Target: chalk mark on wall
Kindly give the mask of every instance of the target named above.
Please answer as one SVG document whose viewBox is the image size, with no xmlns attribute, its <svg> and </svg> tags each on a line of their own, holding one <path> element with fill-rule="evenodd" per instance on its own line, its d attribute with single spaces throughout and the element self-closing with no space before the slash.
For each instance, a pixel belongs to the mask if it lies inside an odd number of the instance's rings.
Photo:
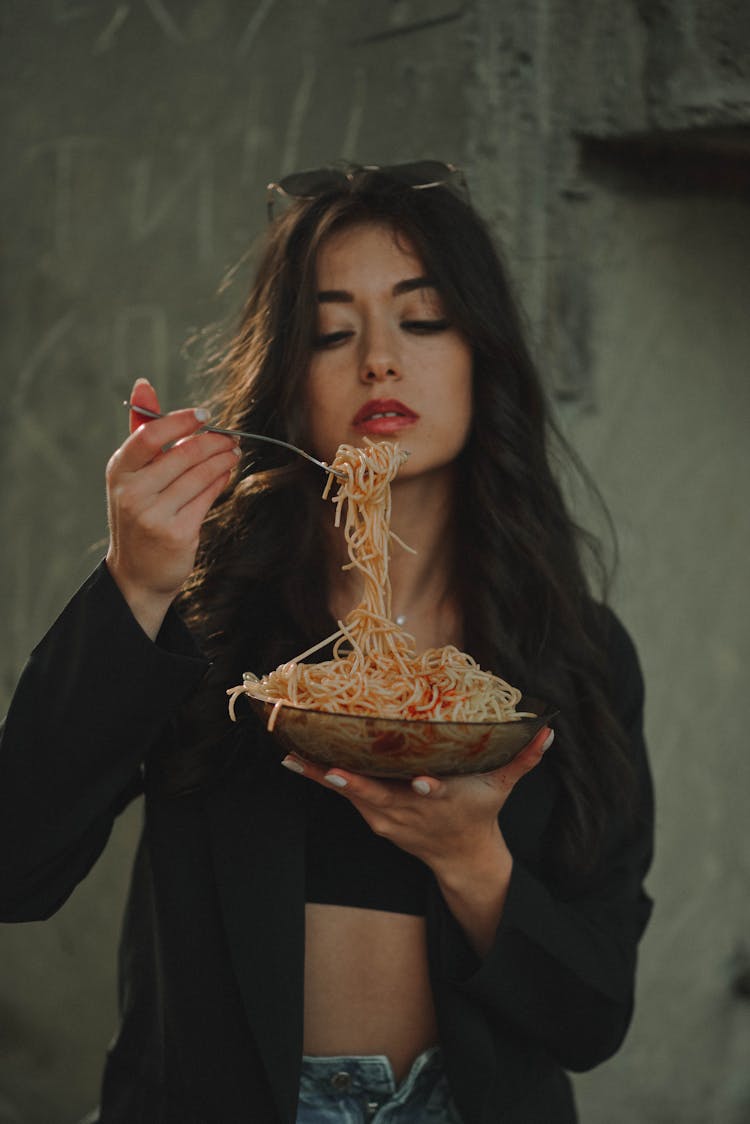
<svg viewBox="0 0 750 1124">
<path fill-rule="evenodd" d="M 168 41 L 178 46 L 185 46 L 188 38 L 162 0 L 144 0 L 145 7 Z M 111 49 L 115 46 L 116 37 L 120 29 L 133 12 L 134 3 L 117 3 L 106 25 L 94 41 L 93 52 L 96 55 Z M 99 14 L 102 6 L 94 4 L 90 5 L 70 4 L 63 0 L 56 0 L 53 16 L 54 23 L 66 23 L 76 19 Z"/>
<path fill-rule="evenodd" d="M 26 400 L 33 390 L 36 375 L 42 370 L 48 357 L 57 351 L 62 341 L 74 325 L 76 314 L 72 309 L 57 320 L 43 332 L 36 346 L 20 370 L 11 400 L 11 410 L 18 418 L 22 415 Z"/>
<path fill-rule="evenodd" d="M 357 67 L 354 73 L 351 92 L 350 105 L 346 128 L 340 152 L 341 157 L 348 159 L 354 159 L 359 141 L 365 106 L 367 87 L 367 75 L 364 67 Z"/>
<path fill-rule="evenodd" d="M 167 39 L 176 44 L 182 46 L 186 44 L 186 37 L 169 12 L 162 0 L 145 0 L 147 8 L 150 10 L 156 21 L 162 29 Z"/>
<path fill-rule="evenodd" d="M 422 19 L 401 26 L 388 28 L 349 40 L 351 46 L 362 46 L 423 31 L 461 19 L 466 11 L 463 5 L 454 11 L 437 16 Z"/>
<path fill-rule="evenodd" d="M 72 3 L 67 0 L 55 0 L 53 11 L 53 22 L 58 23 L 64 23 L 94 14 L 94 5 L 83 4 L 79 3 L 74 0 Z"/>
<path fill-rule="evenodd" d="M 32 162 L 38 157 L 51 152 L 53 156 L 54 208 L 52 222 L 54 247 L 57 254 L 64 256 L 72 250 L 73 236 L 73 202 L 74 198 L 73 181 L 75 166 L 75 156 L 96 146 L 100 143 L 99 138 L 70 135 L 32 147 L 25 153 L 24 162 Z"/>
<path fill-rule="evenodd" d="M 259 72 L 254 69 L 246 102 L 245 117 L 242 128 L 242 155 L 240 177 L 243 186 L 253 183 L 257 168 L 261 165 L 261 151 L 269 136 L 267 128 L 264 124 L 262 109 L 263 101 L 263 85 Z M 269 173 L 266 179 L 270 179 L 276 170 L 266 169 Z"/>
<path fill-rule="evenodd" d="M 214 215 L 213 164 L 212 155 L 205 145 L 201 145 L 180 179 L 166 190 L 158 202 L 153 204 L 153 160 L 149 157 L 140 157 L 131 163 L 130 171 L 132 184 L 130 212 L 130 231 L 134 242 L 142 242 L 153 234 L 165 223 L 171 212 L 175 209 L 186 190 L 193 184 L 197 184 L 197 221 L 195 226 L 198 255 L 201 260 L 210 260 L 214 244 Z"/>
<path fill-rule="evenodd" d="M 14 423 L 17 443 L 23 447 L 26 460 L 35 466 L 35 471 L 38 472 L 40 465 L 46 465 L 53 478 L 66 484 L 73 484 L 76 478 L 76 473 L 69 456 L 50 430 L 40 424 L 33 412 L 28 411 L 18 414 Z"/>
<path fill-rule="evenodd" d="M 101 33 L 95 43 L 93 51 L 94 55 L 103 53 L 113 48 L 115 44 L 115 39 L 118 31 L 127 18 L 130 10 L 128 4 L 118 4 L 107 26 Z"/>
<path fill-rule="evenodd" d="M 236 50 L 237 57 L 242 57 L 250 51 L 262 25 L 271 10 L 276 5 L 276 0 L 260 0 L 253 14 L 239 40 Z"/>
<path fill-rule="evenodd" d="M 282 157 L 280 166 L 282 175 L 290 173 L 295 169 L 297 162 L 297 157 L 304 121 L 310 103 L 312 91 L 316 76 L 316 66 L 315 57 L 310 51 L 303 56 L 302 75 L 291 105 L 290 114 L 282 151 Z"/>
<path fill-rule="evenodd" d="M 113 329 L 113 356 L 112 367 L 115 385 L 125 393 L 136 377 L 145 376 L 156 385 L 164 399 L 168 399 L 168 323 L 164 308 L 154 303 L 123 306 L 116 312 Z"/>
</svg>

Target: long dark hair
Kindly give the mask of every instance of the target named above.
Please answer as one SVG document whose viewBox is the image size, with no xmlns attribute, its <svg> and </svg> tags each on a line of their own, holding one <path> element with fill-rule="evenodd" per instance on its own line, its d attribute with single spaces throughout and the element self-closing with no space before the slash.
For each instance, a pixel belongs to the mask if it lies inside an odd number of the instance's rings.
<svg viewBox="0 0 750 1124">
<path fill-rule="evenodd" d="M 556 748 L 550 758 L 565 795 L 556 824 L 556 854 L 565 869 L 582 871 L 594 863 L 610 806 L 625 802 L 631 785 L 622 733 L 612 713 L 600 621 L 589 586 L 585 558 L 598 565 L 597 544 L 572 521 L 551 468 L 552 457 L 573 456 L 551 421 L 540 379 L 525 342 L 521 319 L 502 262 L 487 228 L 470 205 L 443 186 L 417 191 L 379 172 L 369 172 L 310 200 L 295 200 L 270 228 L 256 277 L 235 332 L 212 366 L 214 388 L 208 404 L 220 425 L 271 435 L 306 446 L 303 385 L 316 332 L 315 267 L 319 248 L 333 231 L 365 222 L 386 225 L 412 245 L 441 292 L 449 320 L 465 334 L 474 354 L 474 415 L 469 439 L 459 461 L 461 501 L 455 513 L 457 550 L 456 592 L 463 611 L 465 647 L 486 668 L 559 707 Z M 333 630 L 327 607 L 324 550 L 319 513 L 320 473 L 302 462 L 293 466 L 271 446 L 257 446 L 245 452 L 239 481 L 217 500 L 205 523 L 196 566 L 178 606 L 214 664 L 183 718 L 188 744 L 167 769 L 176 788 L 203 780 L 223 764 L 220 736 L 227 728 L 225 688 L 238 683 L 243 670 L 267 671 Z"/>
</svg>

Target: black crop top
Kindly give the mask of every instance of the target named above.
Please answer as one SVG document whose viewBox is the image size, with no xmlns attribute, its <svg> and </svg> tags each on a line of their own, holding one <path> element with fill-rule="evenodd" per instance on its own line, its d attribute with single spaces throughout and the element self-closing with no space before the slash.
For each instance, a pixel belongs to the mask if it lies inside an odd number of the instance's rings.
<svg viewBox="0 0 750 1124">
<path fill-rule="evenodd" d="M 419 860 L 373 832 L 354 806 L 344 796 L 308 781 L 307 805 L 306 878 L 306 901 L 316 903 L 344 905 L 421 916 L 425 915 L 428 868 Z"/>
</svg>

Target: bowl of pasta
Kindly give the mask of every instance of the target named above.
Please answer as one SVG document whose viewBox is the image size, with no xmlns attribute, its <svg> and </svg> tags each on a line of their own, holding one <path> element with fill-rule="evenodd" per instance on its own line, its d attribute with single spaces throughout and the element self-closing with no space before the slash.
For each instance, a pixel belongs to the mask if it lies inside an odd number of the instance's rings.
<svg viewBox="0 0 750 1124">
<path fill-rule="evenodd" d="M 364 447 L 341 445 L 332 465 L 339 491 L 332 497 L 336 509 L 335 526 L 342 526 L 350 561 L 346 568 L 360 572 L 364 597 L 339 623 L 337 631 L 264 676 L 246 672 L 240 685 L 227 689 L 231 718 L 242 694 L 285 748 L 310 761 L 381 777 L 409 777 L 421 773 L 442 776 L 486 772 L 507 764 L 554 715 L 542 701 L 524 698 L 520 690 L 480 667 L 470 655 L 450 645 L 417 653 L 415 638 L 392 617 L 389 560 L 392 544 L 411 550 L 390 528 L 390 484 L 408 455 L 395 443 L 366 441 Z M 333 659 L 310 663 L 305 661 L 332 645 Z M 335 480 L 332 474 L 322 497 L 327 498 Z"/>
<path fill-rule="evenodd" d="M 276 703 L 256 697 L 247 692 L 250 705 L 268 727 L 275 715 L 271 730 L 282 749 L 324 767 L 336 767 L 381 778 L 409 778 L 421 774 L 439 777 L 487 772 L 506 765 L 553 716 L 555 711 L 538 700 L 522 698 L 524 717 L 503 721 L 458 721 L 403 719 L 373 715 L 355 715 L 307 709 L 286 704 L 276 708 Z"/>
</svg>

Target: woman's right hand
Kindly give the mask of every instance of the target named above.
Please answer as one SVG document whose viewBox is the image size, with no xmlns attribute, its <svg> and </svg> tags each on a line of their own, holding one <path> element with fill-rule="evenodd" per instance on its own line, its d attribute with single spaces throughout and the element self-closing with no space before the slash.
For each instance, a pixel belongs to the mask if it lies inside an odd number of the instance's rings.
<svg viewBox="0 0 750 1124">
<path fill-rule="evenodd" d="M 137 620 L 153 640 L 156 636 L 169 606 L 193 569 L 198 545 L 200 529 L 209 508 L 228 483 L 237 464 L 238 447 L 232 438 L 208 432 L 198 433 L 205 419 L 193 410 L 184 409 L 145 423 L 139 415 L 131 412 L 130 435 L 111 457 L 106 471 L 110 540 L 106 564 Z M 159 413 L 157 393 L 145 379 L 138 379 L 133 388 L 130 401 Z"/>
</svg>

